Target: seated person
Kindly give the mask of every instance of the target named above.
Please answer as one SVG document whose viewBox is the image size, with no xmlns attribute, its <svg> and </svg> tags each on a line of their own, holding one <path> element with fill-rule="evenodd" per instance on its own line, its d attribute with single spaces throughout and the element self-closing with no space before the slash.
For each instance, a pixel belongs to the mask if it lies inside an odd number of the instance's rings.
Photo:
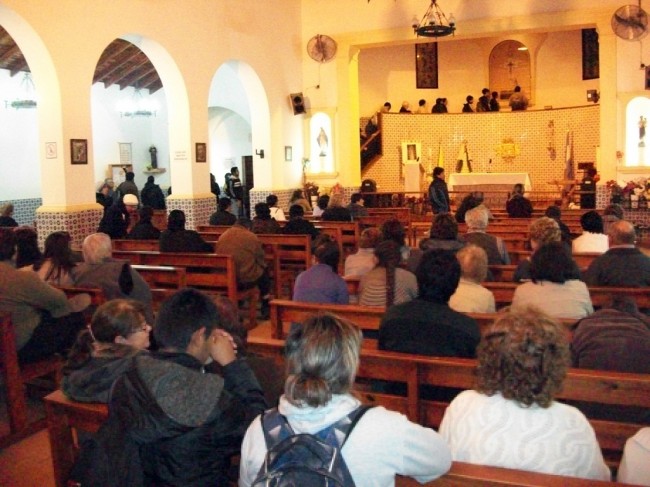
<svg viewBox="0 0 650 487">
<path fill-rule="evenodd" d="M 64 353 L 74 342 L 76 335 L 86 325 L 81 312 L 90 302 L 89 295 L 83 295 L 86 299 L 77 299 L 69 301 L 64 293 L 41 280 L 35 273 L 19 271 L 14 266 L 12 260 L 15 253 L 16 237 L 12 229 L 0 227 L 0 312 L 10 314 L 15 335 L 19 362 L 24 363 L 35 362 L 58 353 Z"/>
<path fill-rule="evenodd" d="M 418 249 L 411 249 L 406 268 L 415 273 L 424 252 L 435 249 L 451 250 L 455 252 L 464 247 L 466 243 L 458 238 L 458 225 L 455 219 L 448 213 L 438 213 L 434 215 L 429 234 L 429 238 L 421 240 Z"/>
<path fill-rule="evenodd" d="M 610 224 L 620 220 L 624 220 L 624 212 L 622 206 L 619 204 L 609 204 L 603 211 L 603 218 L 604 233 L 609 235 L 609 226 Z"/>
<path fill-rule="evenodd" d="M 484 204 L 484 193 L 480 191 L 474 191 L 464 197 L 457 209 L 455 214 L 455 218 L 458 223 L 465 223 L 465 215 L 467 211 L 474 208 L 478 206 L 482 206 L 487 210 L 488 214 L 488 219 L 492 219 L 492 215 L 488 208 Z"/>
<path fill-rule="evenodd" d="M 574 407 L 554 401 L 554 397 L 560 390 L 569 365 L 569 353 L 564 331 L 559 324 L 536 308 L 525 308 L 517 312 L 509 312 L 493 324 L 484 335 L 478 348 L 477 389 L 461 392 L 446 409 L 439 431 L 450 445 L 454 461 L 600 480 L 610 480 L 610 472 L 604 461 L 594 430 L 583 414 Z"/>
<path fill-rule="evenodd" d="M 296 189 L 292 194 L 289 205 L 290 207 L 295 204 L 299 205 L 303 208 L 304 212 L 308 212 L 313 211 L 309 202 L 305 197 L 302 189 Z"/>
<path fill-rule="evenodd" d="M 414 274 L 399 267 L 401 260 L 400 246 L 392 240 L 385 240 L 377 245 L 374 252 L 376 266 L 370 271 L 361 277 L 359 289 L 359 304 L 365 306 L 376 306 L 388 308 L 394 304 L 400 304 L 412 300 L 418 296 L 417 280 Z"/>
<path fill-rule="evenodd" d="M 311 236 L 313 241 L 320 233 L 310 221 L 304 219 L 304 209 L 299 205 L 291 205 L 289 212 L 289 220 L 282 229 L 282 234 L 297 234 L 302 235 L 307 234 Z"/>
<path fill-rule="evenodd" d="M 30 267 L 34 264 L 40 262 L 42 259 L 42 255 L 38 245 L 38 242 L 36 230 L 32 227 L 26 226 L 20 226 L 14 229 L 14 233 L 16 237 L 16 243 L 15 266 L 19 269 L 29 266 Z"/>
<path fill-rule="evenodd" d="M 554 242 L 545 245 L 536 250 L 531 258 L 530 273 L 532 281 L 521 284 L 516 288 L 512 301 L 512 309 L 517 309 L 529 306 L 536 306 L 555 318 L 571 318 L 580 319 L 594 312 L 589 292 L 585 283 L 581 281 L 575 272 L 575 264 L 564 244 L 560 242 Z"/>
<path fill-rule="evenodd" d="M 486 210 L 479 206 L 466 212 L 465 219 L 467 226 L 467 232 L 459 238 L 462 241 L 476 245 L 482 248 L 486 251 L 488 258 L 488 265 L 510 265 L 510 257 L 502 238 L 491 235 L 486 233 L 488 225 L 488 215 Z"/>
<path fill-rule="evenodd" d="M 278 200 L 277 195 L 271 194 L 266 197 L 266 202 L 270 209 L 270 214 L 273 219 L 278 222 L 283 221 L 287 221 L 283 210 L 278 207 Z"/>
<path fill-rule="evenodd" d="M 389 486 L 394 484 L 396 474 L 411 476 L 424 483 L 446 473 L 451 464 L 448 448 L 435 431 L 410 422 L 404 415 L 378 407 L 366 410 L 362 417 L 356 414 L 362 404 L 352 392 L 358 367 L 362 336 L 358 328 L 350 322 L 328 313 L 309 317 L 301 327 L 296 327 L 287 338 L 287 363 L 288 375 L 284 394 L 277 409 L 296 434 L 306 433 L 313 434 L 349 418 L 351 414 L 358 420 L 340 450 L 353 482 L 357 485 Z M 239 485 L 245 487 L 252 486 L 261 471 L 267 451 L 264 416 L 254 420 L 246 433 L 242 446 Z M 269 416 L 277 413 L 269 410 Z"/>
<path fill-rule="evenodd" d="M 519 183 L 514 185 L 513 191 L 511 196 L 506 203 L 506 211 L 511 218 L 531 218 L 533 211 L 532 203 L 524 195 L 524 185 Z"/>
<path fill-rule="evenodd" d="M 281 232 L 281 228 L 277 221 L 271 217 L 271 211 L 268 204 L 260 202 L 255 205 L 255 216 L 252 222 L 252 232 L 256 234 L 275 234 Z"/>
<path fill-rule="evenodd" d="M 632 438 L 628 439 L 625 445 L 623 456 L 617 474 L 617 481 L 625 484 L 642 485 L 650 486 L 650 427 L 646 427 L 639 430 Z"/>
<path fill-rule="evenodd" d="M 340 193 L 333 193 L 330 198 L 327 209 L 323 213 L 320 218 L 324 221 L 352 221 L 352 215 L 349 209 L 343 206 L 343 195 Z"/>
<path fill-rule="evenodd" d="M 487 255 L 484 249 L 470 243 L 458 251 L 456 255 L 461 267 L 461 276 L 458 287 L 450 299 L 449 304 L 450 308 L 456 311 L 466 313 L 492 313 L 496 311 L 494 294 L 480 284 L 486 279 L 488 272 L 488 264 Z"/>
<path fill-rule="evenodd" d="M 139 218 L 127 236 L 126 239 L 143 240 L 158 240 L 160 237 L 161 231 L 153 225 L 152 220 L 154 213 L 153 208 L 148 206 L 142 206 L 139 210 Z"/>
<path fill-rule="evenodd" d="M 59 231 L 48 235 L 45 241 L 44 251 L 41 260 L 31 266 L 21 268 L 21 270 L 34 272 L 44 281 L 55 286 L 73 286 L 72 270 L 77 266 L 77 260 L 73 254 L 70 246 L 71 238 L 68 232 Z"/>
<path fill-rule="evenodd" d="M 382 240 L 389 240 L 393 241 L 399 245 L 402 259 L 401 264 L 405 264 L 409 259 L 411 253 L 411 249 L 406 242 L 406 230 L 403 224 L 397 218 L 392 218 L 385 221 L 381 226 Z"/>
<path fill-rule="evenodd" d="M 98 478 L 112 485 L 229 485 L 227 474 L 232 457 L 239 454 L 243 435 L 252 420 L 267 407 L 261 389 L 246 360 L 238 359 L 233 337 L 219 328 L 221 317 L 212 299 L 194 289 L 187 288 L 179 291 L 163 304 L 154 327 L 155 339 L 162 349 L 158 352 L 136 355 L 131 368 L 116 380 L 111 393 L 108 418 L 90 444 L 82 452 L 82 459 L 92 445 L 104 451 L 105 455 L 91 455 L 86 475 L 71 475 L 83 485 L 96 485 Z M 214 360 L 222 366 L 223 376 L 204 372 L 204 365 Z"/>
<path fill-rule="evenodd" d="M 210 216 L 209 223 L 211 225 L 231 226 L 236 222 L 237 218 L 234 214 L 230 212 L 232 205 L 230 198 L 225 197 L 221 197 L 218 201 L 218 206 L 217 211 Z"/>
<path fill-rule="evenodd" d="M 327 208 L 329 203 L 330 197 L 329 195 L 320 195 L 317 200 L 316 206 L 313 210 L 312 216 L 316 218 L 321 218 L 322 214 Z"/>
<path fill-rule="evenodd" d="M 18 223 L 13 219 L 14 207 L 13 203 L 9 203 L 4 205 L 4 206 L 0 208 L 0 227 L 17 227 Z"/>
<path fill-rule="evenodd" d="M 144 306 L 146 319 L 148 323 L 153 323 L 152 295 L 148 284 L 137 271 L 133 269 L 128 261 L 113 259 L 111 239 L 108 235 L 101 233 L 97 233 L 87 236 L 84 240 L 82 246 L 82 252 L 84 259 L 84 263 L 76 267 L 73 272 L 74 286 L 79 287 L 92 287 L 102 289 L 107 300 L 119 298 L 137 300 Z"/>
<path fill-rule="evenodd" d="M 185 230 L 186 221 L 185 214 L 182 210 L 173 210 L 169 213 L 167 229 L 161 232 L 159 243 L 161 252 L 181 252 L 214 253 L 214 248 L 213 244 L 206 242 L 195 230 Z"/>
<path fill-rule="evenodd" d="M 363 194 L 359 192 L 352 194 L 350 203 L 347 207 L 351 214 L 353 220 L 361 217 L 368 216 L 368 211 L 364 204 Z"/>
<path fill-rule="evenodd" d="M 361 233 L 359 241 L 359 248 L 357 252 L 346 257 L 344 267 L 344 277 L 361 277 L 375 267 L 374 252 L 375 248 L 381 240 L 381 234 L 378 228 L 373 227 L 369 227 L 364 229 Z"/>
<path fill-rule="evenodd" d="M 580 220 L 581 226 L 583 230 L 582 234 L 574 239 L 572 243 L 572 249 L 573 253 L 603 253 L 607 251 L 609 247 L 608 237 L 604 233 L 603 219 L 595 209 L 582 214 Z"/>
<path fill-rule="evenodd" d="M 62 391 L 74 401 L 106 403 L 114 381 L 130 367 L 134 356 L 149 347 L 152 327 L 145 319 L 145 311 L 142 304 L 134 300 L 114 299 L 99 306 L 93 315 L 91 322 L 79 335 L 69 354 L 63 373 Z"/>
<path fill-rule="evenodd" d="M 561 241 L 570 246 L 572 241 L 571 232 L 569 228 L 561 219 L 561 210 L 560 206 L 554 205 L 550 205 L 545 211 L 545 216 L 552 219 L 556 221 L 559 227 L 561 235 Z"/>
<path fill-rule="evenodd" d="M 122 198 L 116 198 L 111 206 L 105 208 L 102 219 L 100 221 L 97 232 L 107 234 L 112 239 L 124 239 L 127 235 L 131 218 L 124 202 Z"/>
<path fill-rule="evenodd" d="M 338 268 L 340 257 L 340 249 L 338 243 L 328 235 L 323 234 L 314 241 L 312 251 L 312 266 L 298 275 L 295 282 L 293 292 L 293 300 L 303 302 L 341 304 L 349 304 L 349 295 L 347 285 L 343 279 L 338 275 Z"/>
<path fill-rule="evenodd" d="M 480 331 L 475 320 L 451 309 L 448 305 L 449 300 L 457 288 L 461 273 L 460 265 L 453 252 L 446 250 L 437 249 L 424 253 L 416 273 L 419 290 L 419 298 L 388 308 L 381 321 L 379 332 L 378 349 L 383 350 L 437 356 L 474 357 L 480 338 Z"/>
</svg>

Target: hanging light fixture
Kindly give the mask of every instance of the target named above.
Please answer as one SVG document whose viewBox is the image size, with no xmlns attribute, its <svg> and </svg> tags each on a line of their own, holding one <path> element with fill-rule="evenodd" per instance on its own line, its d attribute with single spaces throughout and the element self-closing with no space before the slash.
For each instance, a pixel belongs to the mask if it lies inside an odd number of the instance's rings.
<svg viewBox="0 0 650 487">
<path fill-rule="evenodd" d="M 144 97 L 140 87 L 136 86 L 134 89 L 133 96 L 129 99 L 121 101 L 118 105 L 118 109 L 121 117 L 136 118 L 146 118 L 154 116 L 155 117 L 157 113 L 157 104 L 156 102 Z"/>
<path fill-rule="evenodd" d="M 417 16 L 414 16 L 412 26 L 415 34 L 419 37 L 442 37 L 455 34 L 456 26 L 456 22 L 452 13 L 448 18 L 438 5 L 437 0 L 432 0 L 422 19 L 418 21 Z"/>
<path fill-rule="evenodd" d="M 13 101 L 5 100 L 5 107 L 7 108 L 11 107 L 17 109 L 26 108 L 28 109 L 37 107 L 36 92 L 34 84 L 30 72 L 25 72 L 21 84 L 21 88 L 24 93 L 24 97 L 19 97 Z"/>
</svg>

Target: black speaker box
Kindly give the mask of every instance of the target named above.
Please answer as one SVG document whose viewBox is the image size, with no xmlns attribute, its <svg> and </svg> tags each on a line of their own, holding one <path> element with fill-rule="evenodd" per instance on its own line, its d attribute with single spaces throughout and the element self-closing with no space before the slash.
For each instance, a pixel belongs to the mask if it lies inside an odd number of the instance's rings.
<svg viewBox="0 0 650 487">
<path fill-rule="evenodd" d="M 302 93 L 293 93 L 289 95 L 289 96 L 294 115 L 305 114 L 305 101 Z"/>
</svg>

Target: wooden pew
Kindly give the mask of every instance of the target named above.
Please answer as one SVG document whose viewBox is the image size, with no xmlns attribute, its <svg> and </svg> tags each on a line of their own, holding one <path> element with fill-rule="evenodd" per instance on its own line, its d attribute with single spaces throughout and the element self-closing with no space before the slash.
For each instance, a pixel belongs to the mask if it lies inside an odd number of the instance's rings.
<svg viewBox="0 0 650 487">
<path fill-rule="evenodd" d="M 259 291 L 257 287 L 244 290 L 238 290 L 234 262 L 232 255 L 199 253 L 176 253 L 133 251 L 121 251 L 113 250 L 113 258 L 131 261 L 131 265 L 168 266 L 186 268 L 186 282 L 187 286 L 199 288 L 206 291 L 225 295 L 235 303 L 245 299 L 249 299 L 249 325 L 252 329 L 256 325 L 256 305 L 259 299 Z"/>
<path fill-rule="evenodd" d="M 359 222 L 355 221 L 351 222 L 342 222 L 320 221 L 314 223 L 315 227 L 321 231 L 329 234 L 332 228 L 336 228 L 340 229 L 340 236 L 332 234 L 342 246 L 343 254 L 346 256 L 357 251 L 360 235 L 360 227 Z"/>
<path fill-rule="evenodd" d="M 311 235 L 258 234 L 258 236 L 271 262 L 271 276 L 274 283 L 275 297 L 291 297 L 294 282 L 298 274 L 311 266 L 312 262 L 311 243 Z M 284 292 L 285 287 L 288 288 L 288 294 Z"/>
<path fill-rule="evenodd" d="M 489 265 L 488 268 L 495 282 L 513 282 L 514 274 L 516 270 L 517 266 L 515 265 Z"/>
<path fill-rule="evenodd" d="M 594 260 L 602 255 L 601 253 L 573 253 L 572 256 L 573 259 L 581 269 L 587 269 Z"/>
<path fill-rule="evenodd" d="M 40 419 L 30 423 L 27 416 L 28 412 L 27 401 L 25 393 L 25 383 L 35 378 L 49 375 L 53 377 L 57 387 L 60 383 L 63 361 L 62 357 L 57 355 L 37 362 L 20 366 L 18 360 L 15 334 L 10 314 L 1 314 L 0 319 L 0 370 L 6 390 L 6 404 L 9 422 L 10 433 L 0 438 L 0 449 L 4 448 L 17 441 L 45 427 L 45 419 Z"/>
<path fill-rule="evenodd" d="M 159 288 L 163 288 L 177 290 L 187 286 L 187 275 L 186 268 L 182 267 L 145 265 L 137 264 L 132 264 L 131 267 L 139 273 L 152 289 Z"/>
<path fill-rule="evenodd" d="M 159 240 L 140 240 L 120 239 L 112 240 L 112 250 L 135 251 L 159 251 Z"/>
</svg>

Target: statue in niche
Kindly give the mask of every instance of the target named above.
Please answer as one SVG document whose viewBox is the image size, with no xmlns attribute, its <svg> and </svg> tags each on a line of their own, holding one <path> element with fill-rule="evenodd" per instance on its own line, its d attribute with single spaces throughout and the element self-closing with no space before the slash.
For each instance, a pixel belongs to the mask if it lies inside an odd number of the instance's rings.
<svg viewBox="0 0 650 487">
<path fill-rule="evenodd" d="M 327 155 L 328 143 L 328 137 L 323 127 L 321 127 L 318 135 L 316 139 L 317 142 L 320 150 L 319 157 L 324 157 Z"/>
<path fill-rule="evenodd" d="M 644 138 L 645 140 L 647 119 L 642 115 L 641 115 L 638 123 L 639 129 L 639 147 L 645 147 Z"/>
<path fill-rule="evenodd" d="M 157 150 L 155 146 L 151 145 L 149 149 L 150 154 L 151 158 L 151 168 L 153 169 L 157 169 Z"/>
</svg>

